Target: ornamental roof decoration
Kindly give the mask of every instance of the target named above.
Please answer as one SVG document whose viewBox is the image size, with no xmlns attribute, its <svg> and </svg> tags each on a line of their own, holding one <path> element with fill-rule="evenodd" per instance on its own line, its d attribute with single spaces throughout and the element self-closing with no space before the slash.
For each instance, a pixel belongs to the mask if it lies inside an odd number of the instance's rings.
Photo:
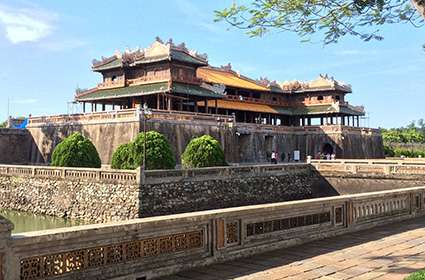
<svg viewBox="0 0 425 280">
<path fill-rule="evenodd" d="M 351 85 L 338 81 L 331 77 L 326 74 L 320 74 L 318 78 L 312 81 L 308 82 L 296 81 L 298 80 L 292 81 L 285 81 L 280 83 L 280 87 L 284 90 L 295 92 L 298 91 L 311 91 L 324 89 L 339 90 L 347 92 L 352 92 Z"/>
<path fill-rule="evenodd" d="M 280 89 L 280 87 L 276 80 L 271 81 L 266 77 L 261 77 L 260 75 L 260 78 L 256 80 L 257 83 L 263 86 L 265 86 L 270 88 L 274 87 L 273 88 L 279 87 Z"/>
<path fill-rule="evenodd" d="M 195 50 L 189 50 L 184 42 L 176 45 L 171 38 L 165 43 L 157 36 L 155 40 L 148 48 L 139 48 L 132 50 L 128 49 L 123 53 L 116 51 L 114 55 L 110 57 L 103 57 L 99 60 L 94 59 L 92 62 L 92 70 L 102 70 L 114 67 L 127 66 L 132 66 L 140 63 L 157 61 L 165 59 L 174 59 L 202 65 L 208 65 L 208 58 L 207 54 L 199 52 Z M 111 62 L 116 62 L 111 65 L 110 66 Z"/>
</svg>

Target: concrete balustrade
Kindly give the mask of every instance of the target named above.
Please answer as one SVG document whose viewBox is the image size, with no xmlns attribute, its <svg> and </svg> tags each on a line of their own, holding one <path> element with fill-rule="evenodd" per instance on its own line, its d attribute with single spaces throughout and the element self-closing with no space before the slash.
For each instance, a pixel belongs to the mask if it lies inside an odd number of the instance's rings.
<svg viewBox="0 0 425 280">
<path fill-rule="evenodd" d="M 407 160 L 311 160 L 310 163 L 320 172 L 331 172 L 335 173 L 339 172 L 355 174 L 364 174 L 403 175 L 425 175 L 425 160 L 416 159 L 418 160 L 411 159 Z"/>
<path fill-rule="evenodd" d="M 3 274 L 5 280 L 68 279 L 150 279 L 157 276 L 170 274 L 195 267 L 242 257 L 278 248 L 286 247 L 332 236 L 344 234 L 385 224 L 425 215 L 425 187 L 416 187 L 396 190 L 269 204 L 232 208 L 131 220 L 131 221 L 86 226 L 10 235 L 11 225 L 2 218 L 0 225 L 0 255 L 3 262 Z"/>
<path fill-rule="evenodd" d="M 37 178 L 50 178 L 73 179 L 81 180 L 82 179 L 87 179 L 97 181 L 108 181 L 134 183 L 134 184 L 138 183 L 139 177 L 137 170 L 128 170 L 124 171 L 120 170 L 98 169 L 88 168 L 80 168 L 58 167 L 36 166 L 14 165 L 0 165 L 0 175 L 17 176 L 29 176 Z"/>
<path fill-rule="evenodd" d="M 60 125 L 66 123 L 90 123 L 95 122 L 97 123 L 102 121 L 107 122 L 135 121 L 139 121 L 141 117 L 140 112 L 136 109 L 123 109 L 125 110 L 95 112 L 80 114 L 58 115 L 34 117 L 29 118 L 28 128 L 50 125 Z M 156 120 L 190 121 L 203 121 L 207 123 L 212 123 L 216 124 L 217 122 L 226 123 L 234 123 L 234 116 L 189 112 L 173 111 L 152 109 L 149 118 Z"/>
</svg>

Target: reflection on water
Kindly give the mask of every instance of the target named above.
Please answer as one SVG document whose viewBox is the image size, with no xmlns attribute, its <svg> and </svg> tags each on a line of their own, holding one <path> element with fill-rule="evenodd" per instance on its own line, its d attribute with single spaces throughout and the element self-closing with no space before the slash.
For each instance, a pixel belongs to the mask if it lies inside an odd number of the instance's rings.
<svg viewBox="0 0 425 280">
<path fill-rule="evenodd" d="M 86 223 L 81 221 L 42 215 L 35 215 L 30 213 L 24 212 L 13 211 L 0 209 L 0 215 L 8 219 L 14 224 L 14 228 L 13 233 L 19 233 L 23 232 L 43 230 L 50 229 L 75 226 Z"/>
</svg>

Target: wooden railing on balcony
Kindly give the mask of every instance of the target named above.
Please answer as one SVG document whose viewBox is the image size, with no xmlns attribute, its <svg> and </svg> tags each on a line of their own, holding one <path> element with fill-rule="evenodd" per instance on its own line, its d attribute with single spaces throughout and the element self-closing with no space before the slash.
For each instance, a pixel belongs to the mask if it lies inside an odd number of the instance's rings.
<svg viewBox="0 0 425 280">
<path fill-rule="evenodd" d="M 170 81 L 171 77 L 170 73 L 168 72 L 164 73 L 162 73 L 158 75 L 144 76 L 139 77 L 134 79 L 127 79 L 127 85 L 129 86 L 143 84 L 157 82 L 161 82 Z"/>
<path fill-rule="evenodd" d="M 124 87 L 125 85 L 125 80 L 123 77 L 122 79 L 110 80 L 108 80 L 98 84 L 97 87 L 99 89 L 106 89 L 115 88 Z"/>
<path fill-rule="evenodd" d="M 276 101 L 265 99 L 255 98 L 242 96 L 234 95 L 224 95 L 224 99 L 235 101 L 240 101 L 244 102 L 262 104 L 266 105 L 283 106 L 289 106 L 289 103 L 287 102 Z"/>
</svg>

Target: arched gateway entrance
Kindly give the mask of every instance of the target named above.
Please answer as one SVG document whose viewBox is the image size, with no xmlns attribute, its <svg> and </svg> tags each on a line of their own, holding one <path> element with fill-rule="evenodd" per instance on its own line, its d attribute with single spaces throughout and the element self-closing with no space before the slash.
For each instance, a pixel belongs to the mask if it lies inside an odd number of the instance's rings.
<svg viewBox="0 0 425 280">
<path fill-rule="evenodd" d="M 322 154 L 328 155 L 326 154 L 332 155 L 334 153 L 334 149 L 332 145 L 328 143 L 325 143 L 322 147 Z"/>
</svg>

